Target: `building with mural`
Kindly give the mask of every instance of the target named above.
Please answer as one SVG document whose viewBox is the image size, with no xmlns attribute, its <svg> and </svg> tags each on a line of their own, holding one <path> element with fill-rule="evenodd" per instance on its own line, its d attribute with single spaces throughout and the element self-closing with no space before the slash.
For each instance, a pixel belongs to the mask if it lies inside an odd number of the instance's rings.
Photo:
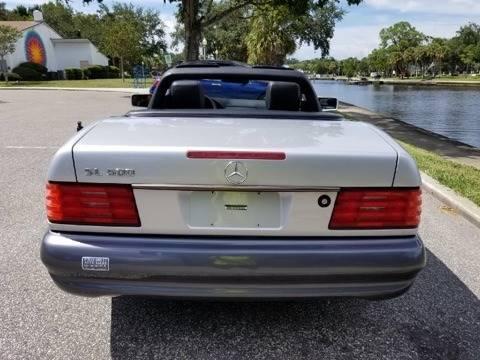
<svg viewBox="0 0 480 360">
<path fill-rule="evenodd" d="M 23 36 L 17 41 L 15 51 L 6 57 L 6 64 L 0 64 L 0 69 L 6 66 L 11 69 L 24 62 L 32 62 L 41 64 L 47 67 L 49 71 L 60 71 L 69 68 L 83 68 L 94 65 L 108 65 L 108 58 L 103 54 L 87 39 L 64 39 L 54 30 L 43 21 L 43 14 L 39 11 L 34 11 L 34 21 L 0 21 L 0 25 L 10 26 L 22 32 Z"/>
</svg>

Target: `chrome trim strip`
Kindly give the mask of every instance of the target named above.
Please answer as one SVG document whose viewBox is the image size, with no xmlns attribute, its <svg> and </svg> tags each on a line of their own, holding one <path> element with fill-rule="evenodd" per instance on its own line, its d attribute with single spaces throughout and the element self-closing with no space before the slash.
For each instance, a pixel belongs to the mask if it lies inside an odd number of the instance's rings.
<svg viewBox="0 0 480 360">
<path fill-rule="evenodd" d="M 204 185 L 182 184 L 132 184 L 133 189 L 156 190 L 169 190 L 192 191 L 242 191 L 246 192 L 255 191 L 262 191 L 266 192 L 270 191 L 281 192 L 308 192 L 331 191 L 339 191 L 340 187 L 313 187 L 291 186 L 264 186 L 250 185 L 238 186 L 216 185 Z"/>
</svg>

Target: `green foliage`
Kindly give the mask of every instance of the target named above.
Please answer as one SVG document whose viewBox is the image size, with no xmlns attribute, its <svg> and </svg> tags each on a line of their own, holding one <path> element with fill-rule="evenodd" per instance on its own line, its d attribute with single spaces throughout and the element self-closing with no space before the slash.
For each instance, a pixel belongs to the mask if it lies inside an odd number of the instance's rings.
<svg viewBox="0 0 480 360">
<path fill-rule="evenodd" d="M 132 63 L 139 61 L 142 50 L 140 45 L 141 35 L 136 30 L 134 22 L 126 19 L 115 19 L 110 21 L 108 25 L 105 29 L 102 47 L 107 54 L 114 58 L 119 58 L 121 65 L 122 79 L 124 75 L 124 59 Z"/>
<path fill-rule="evenodd" d="M 0 59 L 3 59 L 4 56 L 15 51 L 15 44 L 20 37 L 21 37 L 21 33 L 15 29 L 9 26 L 0 25 Z"/>
<path fill-rule="evenodd" d="M 49 2 L 45 4 L 41 5 L 41 10 L 43 14 L 45 22 L 49 24 L 52 28 L 62 36 L 66 38 L 76 38 L 80 37 L 78 33 L 79 29 L 75 20 L 76 16 L 73 10 L 70 6 L 66 6 L 64 3 L 59 0 L 54 1 L 56 2 Z"/>
<path fill-rule="evenodd" d="M 47 68 L 43 65 L 30 62 L 25 62 L 20 64 L 12 70 L 12 72 L 18 74 L 22 80 L 29 81 L 38 81 L 47 79 Z"/>
<path fill-rule="evenodd" d="M 291 21 L 291 17 L 288 8 L 284 6 L 275 7 L 267 6 L 255 11 L 251 24 L 250 30 L 246 38 L 248 54 L 248 62 L 254 64 L 259 64 L 282 65 L 287 55 L 293 53 L 296 48 L 294 38 L 290 32 L 289 25 Z"/>
<path fill-rule="evenodd" d="M 24 62 L 20 64 L 17 67 L 29 68 L 40 73 L 41 74 L 47 74 L 48 70 L 46 67 L 40 64 L 35 63 L 31 62 Z"/>
<path fill-rule="evenodd" d="M 166 50 L 167 46 L 165 40 L 165 25 L 161 20 L 159 12 L 151 9 L 147 9 L 130 4 L 114 3 L 111 9 L 104 5 L 101 5 L 100 15 L 106 27 L 111 26 L 111 21 L 123 21 L 131 25 L 131 29 L 136 33 L 135 35 L 139 40 L 139 44 L 140 56 L 152 56 L 155 54 L 159 54 L 162 50 Z"/>
<path fill-rule="evenodd" d="M 420 169 L 441 183 L 447 186 L 463 196 L 469 199 L 480 206 L 480 170 L 476 168 L 448 160 L 436 154 L 402 142 L 402 145 L 415 159 Z"/>
<path fill-rule="evenodd" d="M 65 69 L 65 73 L 67 81 L 68 80 L 82 80 L 83 78 L 83 73 L 82 69 L 78 68 L 68 68 L 70 69 Z"/>
<path fill-rule="evenodd" d="M 341 71 L 342 75 L 346 76 L 349 78 L 353 77 L 353 76 L 357 75 L 357 70 L 359 66 L 360 62 L 358 59 L 351 57 L 349 58 L 341 61 L 340 64 Z"/>
<path fill-rule="evenodd" d="M 118 67 L 112 66 L 102 66 L 98 65 L 96 66 L 92 66 L 87 68 L 83 70 L 84 74 L 84 78 L 89 79 L 103 79 L 118 78 L 120 75 L 120 70 Z"/>
<path fill-rule="evenodd" d="M 403 76 L 407 74 L 409 61 L 407 50 L 421 45 L 425 41 L 426 37 L 408 22 L 400 22 L 380 31 L 381 48 L 385 49 L 388 53 L 388 62 L 397 73 Z"/>
<path fill-rule="evenodd" d="M 277 45 L 280 37 L 284 37 L 283 52 L 290 47 L 291 42 L 312 44 L 315 49 L 320 49 L 324 55 L 329 53 L 329 41 L 333 35 L 334 22 L 339 19 L 343 13 L 339 8 L 340 0 L 229 0 L 217 1 L 183 0 L 178 10 L 177 19 L 182 26 L 177 29 L 174 39 L 181 39 L 184 44 L 185 58 L 189 60 L 198 60 L 200 41 L 212 25 L 218 24 L 234 14 L 239 12 L 251 16 L 257 25 L 263 22 L 258 19 L 258 13 L 264 11 L 265 8 L 282 9 L 287 9 L 289 21 L 283 19 L 278 23 L 270 22 L 269 26 L 277 28 L 288 28 L 289 39 L 283 35 L 277 35 L 276 39 Z M 250 49 L 266 48 L 266 43 L 253 45 L 254 39 L 261 40 L 256 34 L 257 30 L 250 28 L 248 32 L 250 36 Z M 232 28 L 241 27 L 246 16 L 229 23 Z M 351 5 L 360 3 L 364 0 L 347 0 L 347 4 Z M 242 36 L 236 40 L 242 46 Z M 251 58 L 257 58 L 259 54 L 252 54 Z M 263 18 L 265 25 L 270 21 Z M 269 18 L 270 14 L 263 13 Z M 277 13 L 275 17 L 279 20 Z"/>
<path fill-rule="evenodd" d="M 381 40 L 381 46 L 370 53 L 367 57 L 360 60 L 352 58 L 340 61 L 329 59 L 316 59 L 294 63 L 293 67 L 312 73 L 321 74 L 335 74 L 326 67 L 326 61 L 334 62 L 337 68 L 336 73 L 345 76 L 357 75 L 362 76 L 374 72 L 387 77 L 392 75 L 394 70 L 398 76 L 438 76 L 446 71 L 453 75 L 464 74 L 480 70 L 480 26 L 472 23 L 460 28 L 456 36 L 450 39 L 435 38 L 423 35 L 408 23 L 402 22 L 382 30 L 380 34 Z"/>
<path fill-rule="evenodd" d="M 246 36 L 250 29 L 250 15 L 247 9 L 241 9 L 235 11 L 224 17 L 212 26 L 205 28 L 204 32 L 204 36 L 207 41 L 207 46 L 206 53 L 221 59 L 230 59 L 245 62 L 248 60 Z M 173 45 L 176 46 L 184 41 L 184 35 L 183 26 L 178 25 L 173 35 Z M 221 6 L 225 5 L 221 3 L 214 3 L 214 6 Z"/>
<path fill-rule="evenodd" d="M 40 6 L 36 5 L 30 7 L 26 7 L 22 5 L 17 5 L 14 9 L 10 10 L 6 9 L 6 5 L 5 2 L 0 2 L 0 21 L 15 21 L 30 20 L 32 14 L 34 10 L 38 10 Z"/>
<path fill-rule="evenodd" d="M 15 68 L 11 71 L 17 74 L 25 81 L 38 81 L 43 80 L 45 79 L 45 75 L 29 67 L 25 67 L 19 66 Z"/>
</svg>

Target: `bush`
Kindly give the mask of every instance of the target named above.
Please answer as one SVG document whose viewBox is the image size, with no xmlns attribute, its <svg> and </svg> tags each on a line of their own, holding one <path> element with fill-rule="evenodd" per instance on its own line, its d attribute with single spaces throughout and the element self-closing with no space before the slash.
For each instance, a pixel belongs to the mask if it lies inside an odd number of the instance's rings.
<svg viewBox="0 0 480 360">
<path fill-rule="evenodd" d="M 29 67 L 25 67 L 19 66 L 15 68 L 12 71 L 20 76 L 22 80 L 27 81 L 39 81 L 44 79 L 45 75 Z"/>
<path fill-rule="evenodd" d="M 105 68 L 105 67 L 97 65 L 95 66 L 91 66 L 86 69 L 87 77 L 90 79 L 102 79 L 107 78 L 107 72 Z"/>
<path fill-rule="evenodd" d="M 8 73 L 8 80 L 11 81 L 19 81 L 23 79 L 16 73 Z M 5 78 L 3 73 L 0 73 L 0 81 L 5 81 Z"/>
<path fill-rule="evenodd" d="M 59 73 L 56 71 L 49 71 L 47 74 L 47 80 L 60 80 L 59 77 Z"/>
<path fill-rule="evenodd" d="M 85 78 L 92 79 L 99 79 L 118 78 L 120 75 L 120 69 L 114 66 L 108 66 L 94 65 L 96 66 L 91 66 L 85 69 L 84 70 Z"/>
<path fill-rule="evenodd" d="M 76 68 L 71 68 L 69 69 L 65 69 L 66 78 L 69 80 L 79 80 L 83 79 L 83 73 L 82 69 Z"/>
<path fill-rule="evenodd" d="M 108 72 L 109 78 L 119 78 L 120 76 L 120 69 L 117 67 L 113 66 L 109 66 L 108 68 Z"/>
<path fill-rule="evenodd" d="M 45 74 L 46 75 L 48 71 L 48 69 L 44 66 L 43 65 L 31 62 L 24 62 L 17 66 L 18 67 L 30 68 L 31 69 L 41 74 Z"/>
</svg>

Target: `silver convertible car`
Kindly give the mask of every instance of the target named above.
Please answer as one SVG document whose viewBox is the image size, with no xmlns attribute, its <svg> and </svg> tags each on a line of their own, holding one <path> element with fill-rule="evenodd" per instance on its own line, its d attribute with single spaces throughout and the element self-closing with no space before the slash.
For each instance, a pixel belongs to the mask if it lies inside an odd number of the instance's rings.
<svg viewBox="0 0 480 360">
<path fill-rule="evenodd" d="M 318 98 L 311 84 L 303 74 L 290 69 L 248 66 L 229 62 L 186 62 L 164 73 L 152 95 L 135 95 L 131 103 L 148 107 L 130 112 L 124 116 L 99 121 L 81 130 L 56 153 L 50 165 L 46 190 L 46 205 L 49 229 L 42 241 L 41 258 L 54 282 L 66 292 L 87 296 L 147 295 L 176 298 L 212 299 L 283 299 L 349 296 L 379 299 L 399 296 L 410 288 L 417 274 L 425 265 L 425 249 L 417 233 L 421 207 L 421 180 L 415 162 L 392 138 L 374 126 L 365 123 L 345 120 L 336 113 L 323 111 L 322 107 L 336 102 Z"/>
</svg>

